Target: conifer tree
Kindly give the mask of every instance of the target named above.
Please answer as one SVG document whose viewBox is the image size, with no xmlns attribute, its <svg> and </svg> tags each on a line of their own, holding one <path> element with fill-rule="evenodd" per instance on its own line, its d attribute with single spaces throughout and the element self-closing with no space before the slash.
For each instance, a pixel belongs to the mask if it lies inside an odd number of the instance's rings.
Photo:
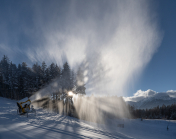
<svg viewBox="0 0 176 139">
<path fill-rule="evenodd" d="M 86 90 L 84 80 L 84 75 L 83 71 L 79 66 L 78 72 L 77 70 L 76 81 L 76 91 L 81 94 L 85 94 L 85 88 Z"/>
<path fill-rule="evenodd" d="M 42 79 L 44 85 L 46 82 L 46 70 L 47 66 L 45 62 L 43 60 L 41 68 L 42 75 Z"/>
<path fill-rule="evenodd" d="M 9 58 L 8 57 L 4 55 L 1 61 L 2 69 L 3 77 L 4 83 L 8 84 L 8 79 L 9 73 L 8 75 L 9 67 Z"/>
<path fill-rule="evenodd" d="M 62 79 L 61 77 L 62 83 L 62 85 L 63 89 L 71 90 L 71 79 L 70 72 L 70 68 L 67 62 L 63 65 L 62 75 Z"/>
<path fill-rule="evenodd" d="M 71 88 L 77 87 L 76 86 L 76 77 L 74 71 L 72 69 L 71 74 Z"/>
<path fill-rule="evenodd" d="M 85 92 L 85 88 L 84 85 L 85 84 L 79 85 L 75 83 L 82 82 L 83 82 L 84 77 L 82 71 L 78 71 L 77 75 L 76 76 L 73 70 L 72 72 L 69 65 L 66 61 L 63 66 L 63 67 L 62 71 L 61 68 L 57 66 L 58 65 L 53 63 L 48 67 L 48 69 L 46 64 L 43 60 L 41 67 L 38 63 L 33 64 L 32 68 L 29 68 L 25 62 L 21 63 L 23 64 L 18 64 L 18 67 L 14 64 L 11 62 L 10 64 L 8 57 L 4 55 L 1 61 L 0 62 L 0 96 L 6 97 L 14 99 L 21 99 L 27 96 L 29 97 L 32 93 L 37 91 L 43 87 L 47 84 L 48 84 L 54 79 L 58 79 L 56 80 L 59 84 L 58 85 L 62 87 L 63 90 L 67 90 L 67 91 L 71 90 L 75 87 L 79 93 L 81 93 Z"/>
</svg>

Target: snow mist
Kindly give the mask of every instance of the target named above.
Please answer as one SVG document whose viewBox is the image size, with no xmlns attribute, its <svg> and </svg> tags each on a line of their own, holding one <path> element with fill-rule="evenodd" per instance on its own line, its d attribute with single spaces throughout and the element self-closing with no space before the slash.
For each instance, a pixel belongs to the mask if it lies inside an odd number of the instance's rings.
<svg viewBox="0 0 176 139">
<path fill-rule="evenodd" d="M 27 51 L 27 55 L 32 62 L 44 60 L 46 63 L 57 62 L 61 66 L 66 60 L 75 71 L 80 66 L 84 71 L 86 90 L 86 94 L 103 95 L 111 95 L 124 96 L 129 89 L 129 85 L 133 85 L 133 84 L 144 68 L 151 59 L 153 55 L 156 51 L 162 39 L 162 35 L 157 26 L 157 18 L 149 2 L 150 1 L 130 0 L 132 1 L 122 0 L 117 1 L 71 1 L 70 3 L 60 4 L 65 8 L 58 8 L 59 3 L 50 3 L 39 7 L 40 3 L 36 2 L 34 4 L 36 24 L 40 25 L 39 29 L 42 33 L 41 36 L 42 43 L 36 47 Z M 77 112 L 81 119 L 87 119 L 93 121 L 98 121 L 98 119 L 105 119 L 102 115 L 106 115 L 106 113 L 110 113 L 116 117 L 123 117 L 128 111 L 123 107 L 122 102 L 112 98 L 110 99 L 106 98 L 93 98 L 95 97 L 88 98 L 84 97 L 80 98 L 78 97 L 74 104 Z M 53 89 L 57 91 L 57 81 L 55 87 L 55 83 L 51 83 L 51 85 L 35 94 L 36 98 L 48 93 L 53 93 Z M 52 7 L 51 12 L 48 7 Z"/>
<path fill-rule="evenodd" d="M 102 123 L 109 124 L 108 118 L 109 119 L 115 119 L 130 118 L 131 116 L 125 102 L 122 97 L 98 97 L 92 96 L 90 97 L 78 97 L 75 101 L 74 106 L 79 119 L 81 119 L 98 123 Z"/>
<path fill-rule="evenodd" d="M 49 7 L 53 7 L 51 11 L 49 11 L 48 5 L 38 6 L 41 4 L 35 1 L 34 6 L 36 24 L 40 25 L 38 30 L 42 31 L 41 37 L 44 41 L 36 47 L 27 51 L 27 55 L 31 61 L 46 61 L 46 63 L 55 62 L 61 64 L 67 60 L 73 69 L 77 69 L 77 67 L 81 65 L 85 72 L 86 93 L 89 94 L 123 95 L 127 92 L 129 84 L 133 84 L 151 58 L 158 48 L 162 38 L 162 36 L 157 26 L 156 17 L 149 1 L 134 1 L 121 0 L 117 1 L 88 1 L 84 2 L 80 1 L 72 1 L 63 5 L 66 12 L 62 12 L 63 9 L 58 8 L 59 3 L 49 3 Z"/>
</svg>

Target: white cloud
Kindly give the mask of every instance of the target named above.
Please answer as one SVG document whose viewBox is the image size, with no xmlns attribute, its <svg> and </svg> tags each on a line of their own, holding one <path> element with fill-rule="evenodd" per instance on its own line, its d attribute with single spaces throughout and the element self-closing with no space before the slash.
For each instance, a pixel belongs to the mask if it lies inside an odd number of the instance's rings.
<svg viewBox="0 0 176 139">
<path fill-rule="evenodd" d="M 137 97 L 138 96 L 145 96 L 145 97 L 156 94 L 156 92 L 152 90 L 149 89 L 146 91 L 139 90 L 133 95 Z"/>
<path fill-rule="evenodd" d="M 159 93 L 150 89 L 149 89 L 146 91 L 139 90 L 135 93 L 134 94 L 134 95 L 130 97 L 124 97 L 124 100 L 127 101 L 132 101 L 137 102 L 145 98 L 149 97 L 153 97 L 157 98 L 162 97 L 169 97 L 167 96 L 174 98 L 176 98 L 176 90 L 168 90 L 167 92 L 163 92 Z"/>
<path fill-rule="evenodd" d="M 171 97 L 176 98 L 176 90 L 168 90 L 166 93 Z"/>
<path fill-rule="evenodd" d="M 155 95 L 156 94 L 158 93 L 150 89 L 149 89 L 146 91 L 138 90 L 133 96 L 129 97 L 124 97 L 125 101 L 132 101 L 136 102 L 141 100 L 147 97 L 150 97 Z"/>
</svg>

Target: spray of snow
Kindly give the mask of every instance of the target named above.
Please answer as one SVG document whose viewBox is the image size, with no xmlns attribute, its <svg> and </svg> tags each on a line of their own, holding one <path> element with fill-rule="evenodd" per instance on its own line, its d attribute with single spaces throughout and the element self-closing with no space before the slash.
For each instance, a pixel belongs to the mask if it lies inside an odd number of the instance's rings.
<svg viewBox="0 0 176 139">
<path fill-rule="evenodd" d="M 130 114 L 127 107 L 126 108 L 126 103 L 124 102 L 122 97 L 96 97 L 93 96 L 89 97 L 78 97 L 75 102 L 74 105 L 79 118 L 82 119 L 89 121 L 95 122 L 106 123 L 108 118 L 130 118 Z"/>
<path fill-rule="evenodd" d="M 72 1 L 66 8 L 66 13 L 63 20 L 64 24 L 59 25 L 60 21 L 58 15 L 58 7 L 53 5 L 49 5 L 53 7 L 52 15 L 49 11 L 44 17 L 42 13 L 45 12 L 45 8 L 36 6 L 36 24 L 40 24 L 44 41 L 41 45 L 34 49 L 29 49 L 27 52 L 28 57 L 33 61 L 42 61 L 44 60 L 48 63 L 54 60 L 60 64 L 61 64 L 67 60 L 73 69 L 77 69 L 80 64 L 85 73 L 86 93 L 100 95 L 104 94 L 113 95 L 123 95 L 127 92 L 129 83 L 134 82 L 139 76 L 156 51 L 162 39 L 162 35 L 158 28 L 157 19 L 149 2 L 147 1 L 132 1 L 121 0 L 117 1 L 108 1 L 99 3 L 98 1 L 90 1 L 83 3 L 80 1 Z M 123 115 L 123 111 L 119 109 L 122 104 L 118 104 L 118 101 L 106 100 L 101 101 L 93 98 L 89 99 L 84 98 L 84 100 L 77 98 L 75 105 L 79 115 L 82 119 L 86 118 L 95 121 L 102 118 L 103 113 L 111 112 L 113 116 L 118 113 Z M 43 92 L 48 92 L 53 93 L 52 89 L 44 89 L 35 94 L 39 95 Z M 44 25 L 43 23 L 46 18 L 54 20 L 56 22 L 48 22 Z M 147 91 L 145 95 L 151 95 L 152 91 Z M 142 97 L 139 92 L 135 96 Z"/>
<path fill-rule="evenodd" d="M 53 0 L 52 2 L 48 1 L 43 2 L 39 1 L 28 1 L 17 3 L 18 7 L 12 8 L 7 11 L 11 16 L 10 20 L 5 19 L 8 23 L 1 26 L 6 34 L 1 35 L 1 39 L 3 40 L 0 45 L 1 53 L 10 55 L 10 59 L 19 59 L 19 61 L 24 60 L 28 63 L 32 63 L 36 62 L 41 63 L 44 61 L 49 65 L 52 61 L 61 66 L 67 60 L 71 68 L 76 70 L 80 65 L 85 69 L 86 94 L 95 94 L 124 95 L 128 91 L 129 87 L 133 85 L 140 75 L 142 71 L 150 60 L 159 46 L 162 39 L 162 34 L 158 28 L 157 19 L 154 9 L 154 4 L 144 0 L 122 0 L 100 1 L 96 1 L 92 0 L 84 2 L 82 0 L 72 1 L 61 1 Z M 14 27 L 11 31 L 11 25 L 7 26 L 9 22 L 16 26 L 17 20 L 19 25 Z M 27 19 L 23 17 L 26 17 L 26 13 L 29 15 Z M 22 11 L 25 6 L 26 12 Z M 8 47 L 13 44 L 13 48 Z M 21 38 L 22 35 L 25 38 Z"/>
<path fill-rule="evenodd" d="M 110 1 L 98 3 L 90 1 L 85 3 L 73 1 L 65 7 L 68 11 L 61 16 L 64 16 L 63 22 L 66 24 L 60 24 L 61 17 L 57 16 L 58 12 L 57 4 L 50 4 L 53 8 L 52 15 L 49 11 L 44 17 L 45 9 L 34 4 L 36 24 L 41 24 L 42 36 L 45 40 L 39 47 L 27 50 L 27 55 L 31 61 L 42 61 L 44 60 L 48 63 L 54 60 L 59 64 L 62 64 L 66 59 L 73 69 L 78 67 L 78 65 L 82 65 L 87 73 L 85 76 L 86 86 L 86 94 L 98 94 L 123 95 L 127 92 L 129 83 L 134 82 L 138 77 L 146 65 L 151 59 L 153 55 L 156 51 L 161 41 L 162 36 L 157 26 L 157 20 L 155 14 L 150 11 L 153 11 L 148 1 L 129 1 L 123 0 L 121 1 Z M 48 22 L 43 25 L 45 19 L 52 20 L 52 22 Z"/>
</svg>

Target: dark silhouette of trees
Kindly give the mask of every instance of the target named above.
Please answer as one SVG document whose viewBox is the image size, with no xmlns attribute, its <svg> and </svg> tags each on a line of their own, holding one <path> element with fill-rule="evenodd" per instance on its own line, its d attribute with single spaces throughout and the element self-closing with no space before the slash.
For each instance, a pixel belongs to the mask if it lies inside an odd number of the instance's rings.
<svg viewBox="0 0 176 139">
<path fill-rule="evenodd" d="M 82 67 L 80 67 L 77 72 L 76 81 L 76 91 L 80 93 L 81 94 L 85 94 L 85 88 L 86 90 L 85 86 L 84 79 L 84 74 L 82 69 L 80 68 Z"/>
<path fill-rule="evenodd" d="M 0 97 L 4 97 L 17 100 L 21 99 L 25 97 L 29 97 L 35 92 L 39 90 L 48 85 L 48 84 L 56 79 L 58 80 L 60 85 L 62 86 L 62 90 L 66 89 L 67 90 L 72 90 L 75 86 L 79 87 L 76 84 L 76 75 L 73 70 L 71 70 L 69 65 L 68 62 L 64 63 L 63 68 L 58 67 L 57 64 L 51 63 L 51 65 L 47 66 L 45 62 L 43 61 L 41 65 L 41 66 L 37 63 L 33 64 L 32 68 L 28 67 L 26 63 L 24 61 L 22 64 L 18 64 L 18 66 L 17 66 L 11 62 L 10 61 L 8 57 L 4 55 L 1 61 L 0 62 Z M 84 78 L 83 76 L 80 78 Z"/>
<path fill-rule="evenodd" d="M 62 85 L 62 89 L 72 90 L 71 89 L 71 71 L 69 66 L 67 62 L 63 65 L 63 69 L 61 75 Z"/>
<path fill-rule="evenodd" d="M 158 106 L 154 108 L 148 109 L 134 109 L 134 107 L 129 105 L 128 107 L 131 114 L 133 118 L 137 118 L 150 119 L 167 119 L 176 120 L 176 103 L 174 103 L 174 104 L 166 106 L 164 104 L 160 107 Z"/>
<path fill-rule="evenodd" d="M 27 63 L 23 62 L 17 66 L 10 61 L 8 57 L 4 55 L 2 58 L 0 62 L 0 97 L 4 97 L 17 100 L 21 99 L 25 97 L 29 97 L 35 92 L 43 88 L 49 84 L 56 79 L 57 79 L 59 86 L 61 86 L 61 91 L 63 91 L 59 93 L 62 94 L 65 90 L 70 91 L 68 90 L 73 90 L 80 94 L 85 94 L 85 89 L 84 74 L 84 70 L 82 70 L 82 67 L 79 67 L 77 72 L 76 73 L 72 70 L 67 62 L 64 63 L 63 68 L 57 66 L 57 64 L 51 63 L 51 65 L 47 66 L 45 62 L 43 61 L 41 65 L 41 66 L 37 63 L 33 64 L 32 68 L 28 67 Z M 128 105 L 129 112 L 130 112 L 133 118 L 152 119 L 171 119 L 176 120 L 176 103 L 171 105 L 165 106 L 164 104 L 160 107 L 158 106 L 154 108 L 150 109 L 140 110 L 142 109 L 136 109 L 132 106 Z M 59 96 L 57 93 L 60 91 L 59 89 L 58 92 L 53 92 L 53 98 L 57 99 Z M 120 99 L 119 97 L 119 101 L 123 101 Z M 123 105 L 124 107 L 125 105 L 125 101 Z"/>
</svg>

